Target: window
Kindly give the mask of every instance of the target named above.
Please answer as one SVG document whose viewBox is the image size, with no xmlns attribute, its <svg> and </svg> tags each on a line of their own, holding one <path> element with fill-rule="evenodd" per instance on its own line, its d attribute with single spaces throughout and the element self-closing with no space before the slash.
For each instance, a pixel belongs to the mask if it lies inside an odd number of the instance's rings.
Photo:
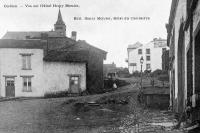
<svg viewBox="0 0 200 133">
<path fill-rule="evenodd" d="M 150 49 L 146 49 L 146 54 L 150 54 Z"/>
<path fill-rule="evenodd" d="M 79 77 L 77 76 L 72 76 L 71 79 L 71 85 L 78 85 L 79 81 Z"/>
<path fill-rule="evenodd" d="M 135 63 L 130 63 L 129 67 L 130 66 L 137 66 L 137 64 Z"/>
<path fill-rule="evenodd" d="M 150 61 L 150 56 L 146 56 L 146 60 L 149 61 Z"/>
<path fill-rule="evenodd" d="M 146 64 L 146 70 L 150 70 L 151 68 L 151 64 Z"/>
<path fill-rule="evenodd" d="M 31 54 L 22 54 L 22 69 L 26 70 L 30 70 L 31 68 Z"/>
<path fill-rule="evenodd" d="M 138 54 L 142 54 L 142 49 L 138 49 Z"/>
<path fill-rule="evenodd" d="M 31 92 L 32 91 L 31 87 L 32 85 L 31 78 L 33 77 L 22 77 L 23 81 L 23 92 Z"/>
</svg>

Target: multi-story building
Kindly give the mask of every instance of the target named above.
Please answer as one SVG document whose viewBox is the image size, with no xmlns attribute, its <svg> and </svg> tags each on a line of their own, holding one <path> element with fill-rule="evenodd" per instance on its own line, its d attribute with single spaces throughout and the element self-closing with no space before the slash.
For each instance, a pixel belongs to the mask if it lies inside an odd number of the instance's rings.
<svg viewBox="0 0 200 133">
<path fill-rule="evenodd" d="M 107 52 L 93 46 L 89 44 L 85 41 L 80 40 L 76 41 L 76 32 L 72 32 L 71 38 L 66 36 L 66 26 L 62 18 L 60 10 L 59 11 L 57 20 L 54 26 L 54 31 L 38 31 L 30 32 L 16 31 L 14 32 L 10 31 L 5 34 L 0 41 L 0 96 L 5 97 L 34 97 L 43 96 L 47 93 L 57 91 L 66 91 L 69 93 L 80 93 L 85 90 L 91 93 L 103 92 L 101 91 L 104 86 L 103 75 L 103 61 L 106 57 Z"/>
<path fill-rule="evenodd" d="M 157 69 L 162 69 L 162 55 L 164 51 L 168 50 L 168 48 L 167 43 L 165 39 L 158 38 L 154 38 L 152 41 L 146 44 L 142 44 L 139 42 L 136 43 L 132 45 L 129 45 L 127 49 L 128 55 L 128 65 L 129 73 L 133 73 L 135 71 L 141 71 L 141 65 L 140 61 L 141 57 L 143 57 L 144 61 L 142 65 L 142 71 L 146 70 L 150 70 L 153 71 Z"/>
</svg>

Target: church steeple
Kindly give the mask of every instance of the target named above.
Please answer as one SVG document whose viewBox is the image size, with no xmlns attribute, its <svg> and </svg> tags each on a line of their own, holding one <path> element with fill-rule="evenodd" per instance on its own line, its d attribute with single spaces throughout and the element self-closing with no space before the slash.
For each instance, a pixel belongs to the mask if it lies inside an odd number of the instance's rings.
<svg viewBox="0 0 200 133">
<path fill-rule="evenodd" d="M 60 33 L 62 36 L 66 36 L 66 26 L 62 18 L 61 12 L 59 7 L 58 17 L 56 23 L 54 25 L 54 29 L 55 31 Z"/>
</svg>

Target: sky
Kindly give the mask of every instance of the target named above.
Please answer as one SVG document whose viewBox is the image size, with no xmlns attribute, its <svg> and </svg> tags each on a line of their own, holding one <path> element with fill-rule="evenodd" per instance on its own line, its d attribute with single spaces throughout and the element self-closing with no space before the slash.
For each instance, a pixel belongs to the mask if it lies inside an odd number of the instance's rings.
<svg viewBox="0 0 200 133">
<path fill-rule="evenodd" d="M 0 38 L 8 31 L 48 31 L 52 30 L 54 25 L 56 21 L 59 8 L 53 5 L 63 5 L 63 7 L 60 7 L 63 19 L 66 25 L 66 32 L 68 37 L 72 36 L 71 35 L 71 31 L 77 31 L 77 40 L 86 40 L 90 44 L 103 50 L 107 51 L 107 58 L 103 63 L 110 63 L 114 62 L 118 67 L 127 67 L 127 63 L 124 61 L 127 57 L 127 49 L 128 45 L 136 43 L 138 41 L 145 44 L 156 38 L 160 37 L 166 39 L 167 33 L 165 25 L 168 21 L 170 11 L 171 1 L 173 0 L 0 0 Z M 110 20 L 97 20 L 97 17 L 105 18 L 106 16 Z M 114 17 L 122 17 L 124 20 L 114 20 Z M 132 18 L 137 18 L 139 17 L 145 17 L 145 19 L 140 20 Z M 86 20 L 84 17 L 93 18 L 92 20 Z M 74 20 L 75 17 L 81 18 L 81 20 Z M 51 7 L 43 7 L 40 5 L 48 5 Z M 73 5 L 73 7 L 65 6 L 67 5 Z M 129 18 L 129 20 L 125 20 L 124 17 Z"/>
</svg>

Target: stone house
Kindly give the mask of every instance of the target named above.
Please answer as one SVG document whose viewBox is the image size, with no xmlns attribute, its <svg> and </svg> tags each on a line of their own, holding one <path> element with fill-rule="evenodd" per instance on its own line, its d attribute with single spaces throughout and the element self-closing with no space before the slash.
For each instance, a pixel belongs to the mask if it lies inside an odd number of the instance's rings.
<svg viewBox="0 0 200 133">
<path fill-rule="evenodd" d="M 51 91 L 61 91 L 66 90 L 71 93 L 78 93 L 82 91 L 86 90 L 90 92 L 100 92 L 103 87 L 103 61 L 106 57 L 107 52 L 106 52 L 87 43 L 86 41 L 76 40 L 76 34 L 73 30 L 71 38 L 66 36 L 66 26 L 62 18 L 61 13 L 59 9 L 58 18 L 54 26 L 54 31 L 47 31 L 21 32 L 23 31 L 15 32 L 8 32 L 4 35 L 0 41 L 0 51 L 1 57 L 0 61 L 1 75 L 1 96 L 44 96 L 45 93 Z M 10 94 L 6 95 L 6 91 L 7 79 L 8 81 L 8 85 L 13 86 L 14 90 L 12 89 L 8 90 Z M 23 94 L 23 86 L 28 88 L 26 89 L 31 91 Z"/>
<path fill-rule="evenodd" d="M 170 62 L 170 84 L 171 82 L 170 91 L 170 95 L 171 99 L 170 102 L 172 107 L 174 111 L 180 114 L 188 113 L 188 116 L 192 122 L 199 121 L 200 119 L 200 90 L 200 85 L 199 81 L 200 77 L 199 70 L 199 65 L 200 61 L 199 57 L 200 49 L 199 45 L 200 41 L 200 16 L 199 18 L 200 10 L 200 0 L 182 0 L 180 1 L 176 0 L 172 0 L 171 10 L 168 24 L 166 25 L 168 34 L 167 41 L 170 48 L 170 54 L 169 52 Z"/>
</svg>

